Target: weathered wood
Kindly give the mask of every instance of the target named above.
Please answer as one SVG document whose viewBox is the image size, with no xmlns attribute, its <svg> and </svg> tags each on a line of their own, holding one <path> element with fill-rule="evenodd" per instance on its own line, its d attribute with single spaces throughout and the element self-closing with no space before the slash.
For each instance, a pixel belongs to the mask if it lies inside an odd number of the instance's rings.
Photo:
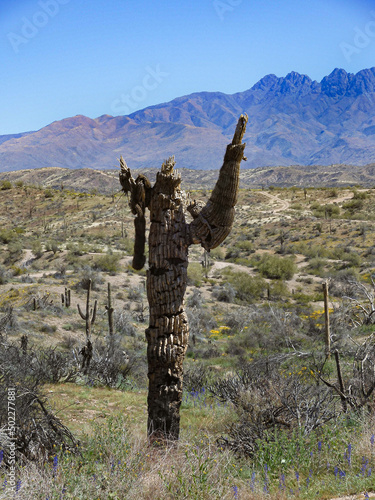
<svg viewBox="0 0 375 500">
<path fill-rule="evenodd" d="M 331 347 L 330 336 L 330 328 L 329 307 L 328 282 L 324 282 L 323 285 L 324 302 L 325 322 L 325 348 L 326 354 L 329 359 L 330 356 Z"/>
<path fill-rule="evenodd" d="M 144 234 L 145 208 L 150 210 L 149 259 L 147 274 L 147 294 L 150 315 L 149 326 L 146 330 L 149 386 L 148 401 L 148 436 L 153 439 L 178 439 L 180 419 L 179 411 L 182 400 L 183 362 L 188 345 L 189 333 L 188 322 L 184 307 L 184 299 L 187 283 L 188 251 L 190 245 L 198 243 L 207 251 L 218 246 L 230 232 L 233 223 L 239 182 L 239 173 L 245 145 L 241 143 L 246 128 L 247 116 L 241 115 L 231 144 L 228 145 L 217 183 L 207 204 L 202 209 L 194 202 L 186 208 L 193 216 L 193 220 L 190 224 L 186 223 L 183 202 L 185 196 L 181 189 L 181 178 L 174 170 L 174 156 L 165 161 L 157 175 L 154 186 L 143 176 L 134 181 L 122 156 L 120 162 L 120 182 L 125 193 L 131 193 L 130 206 L 136 217 L 136 238 L 133 268 L 144 264 Z"/>
</svg>

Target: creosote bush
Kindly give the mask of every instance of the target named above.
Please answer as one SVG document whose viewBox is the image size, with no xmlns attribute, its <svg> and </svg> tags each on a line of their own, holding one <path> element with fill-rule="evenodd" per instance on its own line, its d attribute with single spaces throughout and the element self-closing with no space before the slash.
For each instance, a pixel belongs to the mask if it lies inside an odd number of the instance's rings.
<svg viewBox="0 0 375 500">
<path fill-rule="evenodd" d="M 263 254 L 259 259 L 255 261 L 255 264 L 261 274 L 266 278 L 273 279 L 277 279 L 288 280 L 292 278 L 297 270 L 297 268 L 292 257 L 280 257 L 276 255 L 267 254 Z"/>
</svg>

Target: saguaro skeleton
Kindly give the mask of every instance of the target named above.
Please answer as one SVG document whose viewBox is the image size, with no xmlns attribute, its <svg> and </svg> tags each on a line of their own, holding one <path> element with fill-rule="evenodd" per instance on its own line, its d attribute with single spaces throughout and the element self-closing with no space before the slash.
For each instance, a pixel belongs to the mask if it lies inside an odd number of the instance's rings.
<svg viewBox="0 0 375 500">
<path fill-rule="evenodd" d="M 164 162 L 153 187 L 145 176 L 140 175 L 134 180 L 129 169 L 121 156 L 120 163 L 120 181 L 123 191 L 130 194 L 130 207 L 136 216 L 134 221 L 136 234 L 133 261 L 133 268 L 141 269 L 145 262 L 144 248 L 145 244 L 145 211 L 147 207 L 150 212 L 149 255 L 149 267 L 147 271 L 147 294 L 149 305 L 150 319 L 149 326 L 146 330 L 149 386 L 148 401 L 148 436 L 158 438 L 178 439 L 180 422 L 179 410 L 182 398 L 183 362 L 187 347 L 189 334 L 187 317 L 184 308 L 184 298 L 187 282 L 188 250 L 190 245 L 200 243 L 207 251 L 220 245 L 230 232 L 233 223 L 238 191 L 240 164 L 244 156 L 245 145 L 242 140 L 246 127 L 247 115 L 241 115 L 231 144 L 228 145 L 216 185 L 207 204 L 201 210 L 194 202 L 186 207 L 194 219 L 190 223 L 186 223 L 183 202 L 185 197 L 180 188 L 181 178 L 174 170 L 175 161 L 173 157 Z"/>
</svg>

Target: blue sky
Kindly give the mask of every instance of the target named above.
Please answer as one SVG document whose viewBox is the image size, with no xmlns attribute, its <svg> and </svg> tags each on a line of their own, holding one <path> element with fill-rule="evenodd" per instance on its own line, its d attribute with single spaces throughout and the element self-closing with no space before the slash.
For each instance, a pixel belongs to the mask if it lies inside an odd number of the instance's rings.
<svg viewBox="0 0 375 500">
<path fill-rule="evenodd" d="M 0 135 L 39 129 L 56 120 L 80 114 L 95 118 L 103 114 L 122 115 L 196 91 L 218 91 L 230 93 L 246 90 L 268 73 L 284 76 L 292 70 L 306 74 L 319 81 L 337 67 L 353 73 L 375 65 L 375 2 L 368 0 L 203 0 L 35 0 L 0 0 L 0 58 L 3 77 L 0 82 Z"/>
</svg>

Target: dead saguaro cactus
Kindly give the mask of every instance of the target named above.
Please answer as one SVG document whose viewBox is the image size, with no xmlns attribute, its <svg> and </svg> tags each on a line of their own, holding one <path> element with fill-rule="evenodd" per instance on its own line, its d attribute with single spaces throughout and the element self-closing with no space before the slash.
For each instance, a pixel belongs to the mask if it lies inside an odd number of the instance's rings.
<svg viewBox="0 0 375 500">
<path fill-rule="evenodd" d="M 93 309 L 90 309 L 91 278 L 88 285 L 86 304 L 86 309 L 85 314 L 83 314 L 79 304 L 77 304 L 77 308 L 79 313 L 81 317 L 86 323 L 86 345 L 81 349 L 80 354 L 83 356 L 81 368 L 85 374 L 88 372 L 89 367 L 92 357 L 93 348 L 91 340 L 91 330 L 96 318 L 97 306 L 97 300 L 95 300 Z"/>
<path fill-rule="evenodd" d="M 179 439 L 180 418 L 179 411 L 182 399 L 183 362 L 188 344 L 189 331 L 187 318 L 184 308 L 184 299 L 187 283 L 188 251 L 190 244 L 200 244 L 207 251 L 216 247 L 227 237 L 233 224 L 239 181 L 240 164 L 244 156 L 245 145 L 242 140 L 246 128 L 247 116 L 241 115 L 231 144 L 228 145 L 216 185 L 207 204 L 201 210 L 194 201 L 187 208 L 194 219 L 189 223 L 185 221 L 184 204 L 185 196 L 180 187 L 181 178 L 174 170 L 175 161 L 173 157 L 165 161 L 157 175 L 154 186 L 141 174 L 134 180 L 122 156 L 120 160 L 120 181 L 123 191 L 130 194 L 130 206 L 135 216 L 135 241 L 133 263 L 135 269 L 141 269 L 145 262 L 144 248 L 145 242 L 145 208 L 150 210 L 149 257 L 149 267 L 147 271 L 147 293 L 150 317 L 149 326 L 146 330 L 149 386 L 148 401 L 148 436 L 153 439 Z"/>
</svg>

